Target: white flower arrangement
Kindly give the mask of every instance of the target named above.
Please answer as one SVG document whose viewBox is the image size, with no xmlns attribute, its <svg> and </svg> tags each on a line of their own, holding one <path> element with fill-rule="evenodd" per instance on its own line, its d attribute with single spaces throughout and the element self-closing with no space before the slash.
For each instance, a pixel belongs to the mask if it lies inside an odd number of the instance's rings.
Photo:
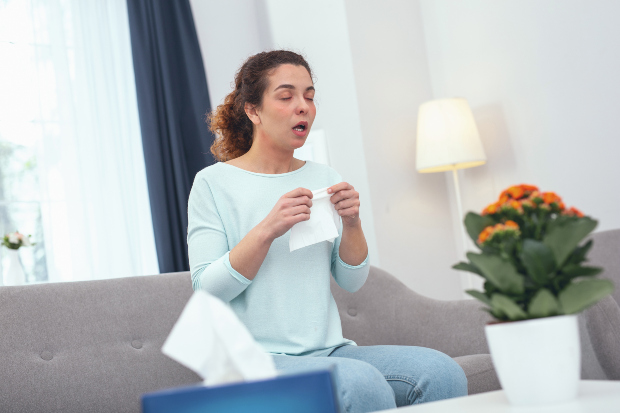
<svg viewBox="0 0 620 413">
<path fill-rule="evenodd" d="M 21 247 L 32 246 L 36 245 L 36 243 L 32 243 L 29 238 L 31 235 L 27 236 L 16 231 L 17 232 L 7 234 L 3 237 L 2 244 L 7 248 L 16 250 Z"/>
</svg>

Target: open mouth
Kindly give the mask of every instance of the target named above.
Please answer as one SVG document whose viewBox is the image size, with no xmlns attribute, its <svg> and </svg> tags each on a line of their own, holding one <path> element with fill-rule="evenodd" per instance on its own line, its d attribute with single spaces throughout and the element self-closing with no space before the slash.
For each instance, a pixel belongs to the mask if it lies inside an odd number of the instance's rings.
<svg viewBox="0 0 620 413">
<path fill-rule="evenodd" d="M 299 132 L 303 132 L 306 130 L 307 126 L 307 122 L 301 122 L 296 125 L 296 126 L 292 128 L 293 130 Z"/>
</svg>

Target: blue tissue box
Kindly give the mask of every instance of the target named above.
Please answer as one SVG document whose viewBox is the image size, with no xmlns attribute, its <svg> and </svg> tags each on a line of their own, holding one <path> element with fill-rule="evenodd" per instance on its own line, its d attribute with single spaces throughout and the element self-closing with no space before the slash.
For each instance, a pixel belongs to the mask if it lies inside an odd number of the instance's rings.
<svg viewBox="0 0 620 413">
<path fill-rule="evenodd" d="M 147 413 L 218 413 L 222 412 L 233 413 L 338 413 L 338 408 L 334 384 L 332 378 L 332 369 L 311 371 L 302 373 L 286 374 L 271 379 L 209 387 L 199 385 L 165 390 L 142 395 L 142 412 Z"/>
</svg>

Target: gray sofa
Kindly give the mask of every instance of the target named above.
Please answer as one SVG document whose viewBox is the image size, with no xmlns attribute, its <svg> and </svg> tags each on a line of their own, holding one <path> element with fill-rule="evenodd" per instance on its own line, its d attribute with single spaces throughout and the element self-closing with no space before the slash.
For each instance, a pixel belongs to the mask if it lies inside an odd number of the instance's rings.
<svg viewBox="0 0 620 413">
<path fill-rule="evenodd" d="M 0 412 L 140 412 L 140 394 L 166 388 L 194 384 L 200 380 L 197 375 L 163 355 L 160 348 L 192 292 L 188 273 L 172 273 L 160 275 L 67 283 L 57 283 L 15 287 L 0 287 Z M 484 325 L 489 319 L 474 300 L 438 301 L 417 295 L 388 273 L 373 266 L 366 284 L 353 295 L 332 284 L 332 290 L 338 304 L 345 336 L 354 340 L 360 345 L 393 344 L 425 346 L 439 350 L 453 357 L 464 369 L 468 378 L 470 394 L 500 389 L 484 338 Z M 608 297 L 581 315 L 583 379 L 620 379 L 620 291 L 616 290 L 614 297 Z M 607 268 L 605 275 L 620 285 L 620 229 L 597 234 L 591 261 Z"/>
</svg>

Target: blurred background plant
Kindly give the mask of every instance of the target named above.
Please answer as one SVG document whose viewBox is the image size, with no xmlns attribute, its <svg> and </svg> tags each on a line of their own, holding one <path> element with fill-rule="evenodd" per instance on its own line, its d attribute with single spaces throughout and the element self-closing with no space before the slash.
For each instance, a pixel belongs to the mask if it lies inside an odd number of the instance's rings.
<svg viewBox="0 0 620 413">
<path fill-rule="evenodd" d="M 10 233 L 5 235 L 2 240 L 2 245 L 8 248 L 13 250 L 17 250 L 22 247 L 33 246 L 37 244 L 30 241 L 31 235 L 26 235 L 16 231 L 14 233 Z"/>
<path fill-rule="evenodd" d="M 500 193 L 498 201 L 489 205 L 479 214 L 471 212 L 467 214 L 464 221 L 468 234 L 480 249 L 481 253 L 467 252 L 468 261 L 456 264 L 452 268 L 475 273 L 484 279 L 484 291 L 468 290 L 468 294 L 488 305 L 483 309 L 500 321 L 513 321 L 577 313 L 582 311 L 613 292 L 614 287 L 612 281 L 594 278 L 604 269 L 585 265 L 587 254 L 593 244 L 592 240 L 579 245 L 595 228 L 598 222 L 573 207 L 567 209 L 560 196 L 553 192 L 540 192 L 538 187 L 530 185 L 515 185 Z"/>
</svg>

